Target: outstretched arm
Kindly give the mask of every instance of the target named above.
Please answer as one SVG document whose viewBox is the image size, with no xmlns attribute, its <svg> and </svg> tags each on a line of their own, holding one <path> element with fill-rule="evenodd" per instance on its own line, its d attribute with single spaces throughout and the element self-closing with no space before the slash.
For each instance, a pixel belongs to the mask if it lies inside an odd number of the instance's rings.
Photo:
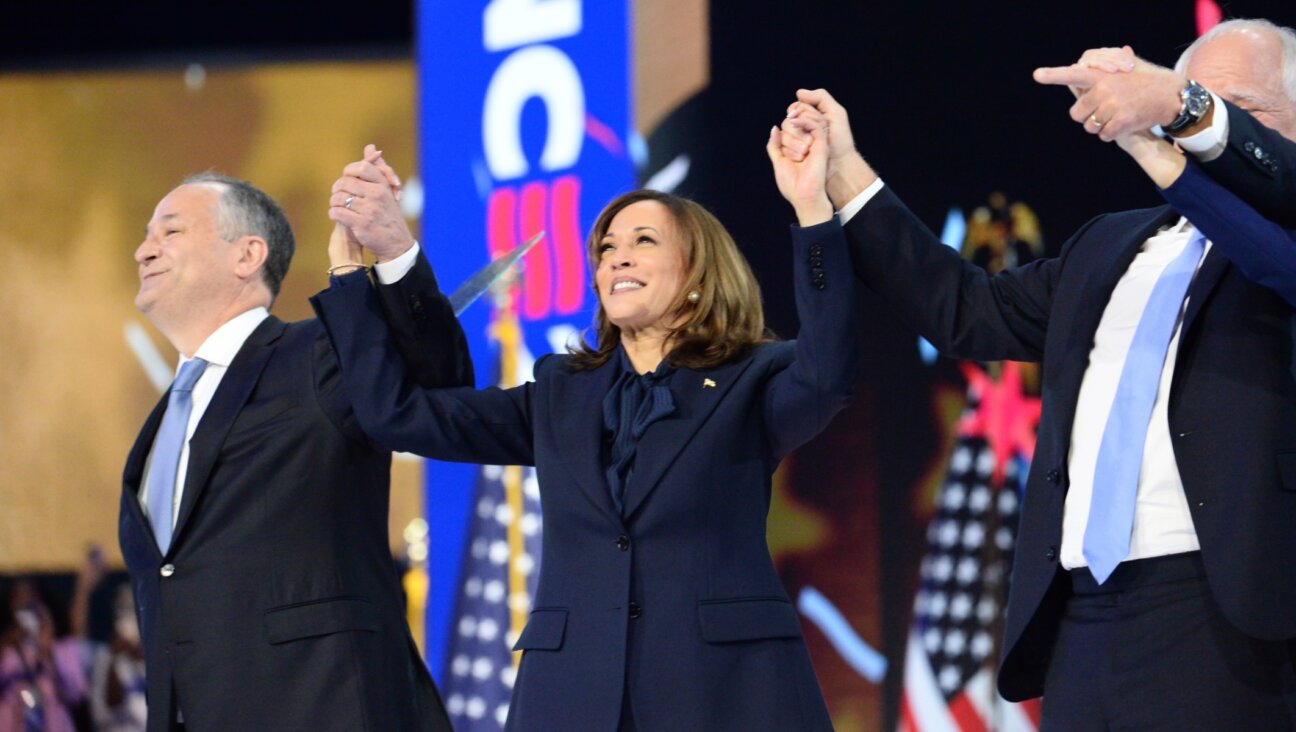
<svg viewBox="0 0 1296 732">
<path fill-rule="evenodd" d="M 347 165 L 333 187 L 328 215 L 336 223 L 328 247 L 331 274 L 343 274 L 363 268 L 363 251 L 368 248 L 380 263 L 406 262 L 393 282 L 377 284 L 379 300 L 397 350 L 415 382 L 427 388 L 473 385 L 474 375 L 466 337 L 446 297 L 441 292 L 432 269 L 414 241 L 399 206 L 400 179 L 373 144 L 366 145 L 362 159 Z"/>
<path fill-rule="evenodd" d="M 824 124 L 808 129 L 809 146 L 798 160 L 784 154 L 782 133 L 777 127 L 771 129 L 767 148 L 779 190 L 795 210 L 800 225 L 793 227 L 793 272 L 797 310 L 801 326 L 795 343 L 794 360 L 768 381 L 765 402 L 765 421 L 769 441 L 776 460 L 824 430 L 831 418 L 849 403 L 856 377 L 858 361 L 854 287 L 844 236 L 827 195 L 828 131 Z"/>
<path fill-rule="evenodd" d="M 1260 214 L 1285 227 L 1296 226 L 1296 208 L 1290 204 L 1296 197 L 1296 142 L 1262 123 L 1255 115 L 1272 122 L 1283 117 L 1261 108 L 1253 101 L 1247 102 L 1254 115 L 1233 104 L 1227 89 L 1212 89 L 1212 102 L 1203 118 L 1173 136 L 1197 157 L 1206 173 L 1257 210 Z M 1033 76 L 1041 84 L 1067 86 L 1076 98 L 1069 111 L 1072 120 L 1082 125 L 1085 131 L 1109 142 L 1160 125 L 1165 126 L 1177 117 L 1183 105 L 1180 94 L 1189 81 L 1184 75 L 1137 58 L 1128 46 L 1121 49 L 1091 49 L 1077 63 L 1067 66 L 1039 68 Z M 1276 103 L 1290 103 L 1282 93 Z"/>
<path fill-rule="evenodd" d="M 1174 208 L 1189 219 L 1248 279 L 1274 290 L 1291 304 L 1296 305 L 1296 234 L 1263 216 L 1254 208 L 1202 172 L 1201 168 L 1166 142 L 1147 132 L 1140 132 L 1116 139 L 1118 143 L 1144 171 Z"/>
<path fill-rule="evenodd" d="M 409 452 L 444 460 L 493 464 L 533 465 L 532 426 L 532 383 L 512 389 L 425 388 L 415 383 L 397 350 L 375 292 L 363 273 L 357 272 L 339 278 L 311 300 L 339 364 L 342 384 L 361 429 L 374 441 L 390 450 Z"/>
<path fill-rule="evenodd" d="M 816 126 L 827 125 L 828 152 L 827 187 L 832 203 L 840 210 L 855 275 L 869 288 L 887 298 L 908 324 L 949 355 L 985 360 L 1009 359 L 1028 361 L 1040 359 L 1058 266 L 1055 259 L 1012 270 L 991 278 L 944 245 L 884 185 L 856 149 L 846 110 L 826 90 L 799 90 L 782 127 L 781 141 L 785 155 L 797 161 L 810 151 L 809 132 Z"/>
</svg>

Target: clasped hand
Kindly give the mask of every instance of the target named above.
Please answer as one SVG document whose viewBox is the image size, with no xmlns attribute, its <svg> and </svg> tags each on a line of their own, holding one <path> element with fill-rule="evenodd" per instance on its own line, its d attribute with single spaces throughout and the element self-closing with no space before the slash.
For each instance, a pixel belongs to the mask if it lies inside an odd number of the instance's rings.
<svg viewBox="0 0 1296 732">
<path fill-rule="evenodd" d="M 1187 79 L 1173 70 L 1158 66 L 1137 57 L 1128 45 L 1121 48 L 1099 48 L 1086 51 L 1077 62 L 1068 66 L 1037 68 L 1033 77 L 1040 84 L 1067 86 L 1077 98 L 1069 110 L 1071 119 L 1104 141 L 1113 141 L 1128 134 L 1146 131 L 1157 125 L 1167 125 L 1179 115 L 1179 93 L 1186 85 Z"/>
<path fill-rule="evenodd" d="M 362 159 L 346 165 L 340 178 L 333 184 L 328 213 L 335 226 L 329 245 L 330 265 L 335 267 L 363 263 L 363 249 L 368 249 L 379 262 L 389 261 L 403 254 L 413 246 L 414 240 L 400 208 L 401 180 L 373 144 L 365 145 Z"/>
</svg>

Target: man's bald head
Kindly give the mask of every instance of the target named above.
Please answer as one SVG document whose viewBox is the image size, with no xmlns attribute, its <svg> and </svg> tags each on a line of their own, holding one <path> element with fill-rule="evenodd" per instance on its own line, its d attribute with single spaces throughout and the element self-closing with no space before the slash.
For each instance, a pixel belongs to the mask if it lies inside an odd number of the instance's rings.
<svg viewBox="0 0 1296 732">
<path fill-rule="evenodd" d="M 1252 114 L 1264 124 L 1276 130 L 1289 139 L 1296 140 L 1296 31 L 1259 19 L 1239 19 L 1221 23 L 1200 37 L 1183 52 L 1175 67 L 1177 72 L 1197 81 L 1207 88 Z"/>
</svg>

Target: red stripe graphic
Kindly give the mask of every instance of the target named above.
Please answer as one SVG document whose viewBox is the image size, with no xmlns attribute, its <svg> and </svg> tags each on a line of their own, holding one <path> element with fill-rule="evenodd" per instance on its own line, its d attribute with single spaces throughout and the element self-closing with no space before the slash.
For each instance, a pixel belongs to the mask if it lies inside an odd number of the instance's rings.
<svg viewBox="0 0 1296 732">
<path fill-rule="evenodd" d="M 502 187 L 492 191 L 487 204 L 487 238 L 489 254 L 492 260 L 510 251 L 517 245 L 516 236 L 516 222 L 517 198 L 515 190 L 510 187 Z"/>
<path fill-rule="evenodd" d="M 488 197 L 486 231 L 489 254 L 492 260 L 511 251 L 523 240 L 542 230 L 548 235 L 524 257 L 520 313 L 525 320 L 536 320 L 558 315 L 568 315 L 581 309 L 589 285 L 585 267 L 586 253 L 580 230 L 580 201 L 581 179 L 574 175 L 566 175 L 548 183 L 539 180 L 526 183 L 520 190 L 505 185 L 495 190 Z"/>
<path fill-rule="evenodd" d="M 579 209 L 581 181 L 576 175 L 559 177 L 553 184 L 550 213 L 552 227 L 549 233 L 555 255 L 558 285 L 553 308 L 561 315 L 571 314 L 581 308 L 588 284 L 585 272 L 586 251 L 580 234 Z"/>
<path fill-rule="evenodd" d="M 552 241 L 542 240 L 526 255 L 522 314 L 525 319 L 534 320 L 548 316 L 551 310 L 552 284 Z M 527 237 L 545 228 L 547 189 L 545 182 L 530 182 L 523 186 L 520 199 L 520 229 Z"/>
</svg>

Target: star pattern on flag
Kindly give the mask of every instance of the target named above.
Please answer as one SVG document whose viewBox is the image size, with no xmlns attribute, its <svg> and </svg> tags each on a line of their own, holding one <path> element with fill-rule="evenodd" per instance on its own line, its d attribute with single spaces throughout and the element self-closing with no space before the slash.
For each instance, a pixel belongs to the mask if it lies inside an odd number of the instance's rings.
<svg viewBox="0 0 1296 732">
<path fill-rule="evenodd" d="M 1019 364 L 1004 362 L 998 381 L 976 364 L 965 364 L 969 400 L 957 427 L 958 438 L 948 461 L 945 479 L 927 533 L 927 548 L 921 566 L 906 657 L 900 729 L 906 732 L 932 732 L 948 730 L 1034 730 L 1038 723 L 1038 704 L 1009 704 L 998 697 L 992 680 L 1002 610 L 1005 601 L 1021 506 L 1020 481 L 1034 446 L 1034 428 L 1039 416 L 1039 400 L 1024 395 Z"/>
<path fill-rule="evenodd" d="M 928 552 L 921 565 L 921 585 L 914 607 L 915 626 L 941 692 L 951 699 L 984 664 L 995 649 L 994 627 L 1001 609 L 999 596 L 1011 558 L 1019 500 L 1015 490 L 995 490 L 987 482 L 996 468 L 994 454 L 982 437 L 963 437 L 951 457 L 949 475 L 927 534 Z M 1005 470 L 1007 477 L 1015 477 L 1016 469 L 1010 464 Z"/>
<path fill-rule="evenodd" d="M 534 470 L 490 465 L 482 466 L 474 496 L 474 503 L 456 608 L 444 679 L 445 705 L 457 732 L 478 732 L 503 729 L 516 676 L 512 648 L 518 637 L 510 621 L 515 608 L 529 609 L 539 574 L 540 540 L 542 532 L 538 485 Z M 524 510 L 519 522 L 526 551 L 516 555 L 509 546 L 509 527 L 514 521 L 514 511 L 507 499 L 505 486 L 507 470 L 521 471 Z M 525 577 L 525 591 L 510 591 L 510 571 L 519 572 Z"/>
</svg>

